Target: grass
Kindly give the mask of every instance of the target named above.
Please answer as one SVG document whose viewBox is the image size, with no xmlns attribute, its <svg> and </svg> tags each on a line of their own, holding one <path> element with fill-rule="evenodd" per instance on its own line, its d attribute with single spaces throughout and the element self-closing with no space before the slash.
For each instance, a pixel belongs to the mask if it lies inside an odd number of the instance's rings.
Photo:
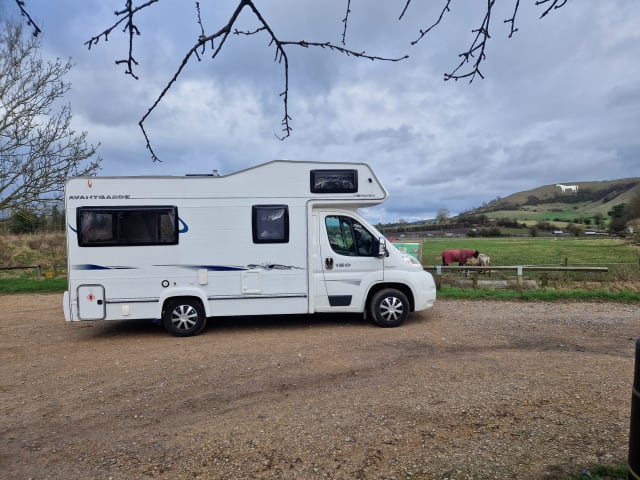
<svg viewBox="0 0 640 480">
<path fill-rule="evenodd" d="M 625 465 L 616 465 L 612 466 L 606 465 L 598 465 L 591 468 L 585 469 L 579 474 L 571 477 L 567 480 L 623 480 L 627 478 L 628 467 Z"/>
<path fill-rule="evenodd" d="M 456 249 L 463 248 L 477 250 L 490 256 L 494 265 L 538 265 L 559 266 L 564 265 L 566 260 L 568 265 L 589 265 L 593 266 L 617 264 L 630 264 L 640 267 L 640 247 L 628 244 L 619 239 L 607 238 L 585 239 L 576 239 L 572 237 L 549 238 L 526 237 L 522 238 L 464 238 L 426 239 L 423 244 L 423 264 L 440 264 L 440 253 L 446 249 Z"/>
<path fill-rule="evenodd" d="M 53 233 L 45 233 L 30 235 L 27 234 L 23 235 L 0 234 L 0 267 L 5 267 L 35 265 L 40 265 L 44 271 L 58 271 L 65 268 L 66 264 L 66 252 L 65 235 L 62 231 Z"/>
<path fill-rule="evenodd" d="M 440 253 L 446 249 L 466 249 L 477 250 L 490 256 L 493 266 L 509 266 L 530 265 L 556 267 L 563 266 L 586 266 L 607 267 L 609 272 L 549 272 L 525 270 L 524 279 L 537 280 L 540 285 L 543 281 L 548 289 L 559 290 L 575 289 L 615 291 L 626 290 L 635 291 L 640 289 L 640 247 L 615 238 L 582 238 L 578 239 L 571 237 L 555 238 L 523 237 L 497 238 L 464 238 L 426 239 L 423 244 L 423 265 L 436 265 L 441 262 Z M 494 280 L 514 279 L 516 274 L 515 269 L 511 271 L 493 271 L 490 278 Z M 443 271 L 442 280 L 460 278 L 460 272 Z M 594 298 L 601 298 L 603 293 L 593 292 Z M 481 280 L 488 279 L 488 276 L 480 275 Z"/>
<path fill-rule="evenodd" d="M 591 301 L 620 302 L 631 303 L 640 302 L 640 293 L 627 289 L 615 291 L 610 290 L 596 289 L 591 290 L 581 289 L 549 290 L 507 290 L 479 289 L 446 286 L 442 286 L 438 293 L 438 298 L 457 299 L 481 299 L 504 300 L 543 301 L 573 300 L 574 301 Z"/>
<path fill-rule="evenodd" d="M 0 278 L 0 294 L 30 293 L 61 292 L 67 289 L 67 282 L 66 278 L 59 278 L 45 279 L 39 280 L 32 278 Z"/>
</svg>

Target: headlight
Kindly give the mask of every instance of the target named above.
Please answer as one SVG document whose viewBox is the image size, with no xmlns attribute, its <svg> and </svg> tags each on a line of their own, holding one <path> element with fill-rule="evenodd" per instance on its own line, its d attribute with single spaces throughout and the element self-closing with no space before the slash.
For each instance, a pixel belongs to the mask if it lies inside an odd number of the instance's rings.
<svg viewBox="0 0 640 480">
<path fill-rule="evenodd" d="M 416 265 L 421 266 L 420 262 L 414 257 L 413 256 L 404 254 L 403 257 L 406 262 L 410 265 Z"/>
</svg>

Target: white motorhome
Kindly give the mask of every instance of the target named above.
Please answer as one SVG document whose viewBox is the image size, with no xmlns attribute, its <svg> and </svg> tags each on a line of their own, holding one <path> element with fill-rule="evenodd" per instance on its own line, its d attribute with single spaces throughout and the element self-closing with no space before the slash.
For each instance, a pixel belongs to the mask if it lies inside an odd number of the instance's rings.
<svg viewBox="0 0 640 480">
<path fill-rule="evenodd" d="M 79 177 L 69 180 L 65 189 L 68 259 L 68 290 L 64 294 L 64 314 L 67 321 L 159 319 L 168 332 L 181 337 L 201 333 L 208 317 L 274 314 L 309 314 L 317 312 L 362 312 L 383 327 L 399 326 L 411 311 L 423 310 L 435 304 L 435 282 L 416 259 L 400 252 L 358 214 L 356 209 L 382 203 L 388 193 L 367 164 L 275 161 L 224 176 L 144 177 Z"/>
</svg>

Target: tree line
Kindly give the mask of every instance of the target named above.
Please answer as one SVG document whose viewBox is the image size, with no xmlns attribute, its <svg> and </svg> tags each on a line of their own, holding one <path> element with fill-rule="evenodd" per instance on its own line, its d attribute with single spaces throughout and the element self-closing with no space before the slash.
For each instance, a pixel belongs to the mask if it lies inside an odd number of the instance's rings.
<svg viewBox="0 0 640 480">
<path fill-rule="evenodd" d="M 498 237 L 503 235 L 503 229 L 515 230 L 520 229 L 529 236 L 538 236 L 541 232 L 550 233 L 559 229 L 551 221 L 541 220 L 532 225 L 507 217 L 491 219 L 487 214 L 462 213 L 456 217 L 438 215 L 434 221 L 409 223 L 401 221 L 393 224 L 377 225 L 378 229 L 386 235 L 395 235 L 409 233 L 419 235 L 420 233 L 429 234 L 441 231 L 466 231 L 466 235 L 473 237 Z M 640 230 L 640 189 L 629 202 L 617 204 L 607 212 L 607 217 L 600 213 L 596 213 L 591 216 L 580 216 L 569 220 L 565 218 L 554 218 L 553 222 L 568 222 L 564 229 L 568 234 L 579 236 L 590 228 L 605 230 L 609 233 L 621 236 L 631 235 L 635 237 Z"/>
<path fill-rule="evenodd" d="M 32 210 L 25 208 L 20 209 L 16 211 L 8 218 L 0 222 L 0 232 L 5 232 L 15 234 L 30 234 L 56 232 L 64 232 L 65 228 L 65 214 L 63 209 L 55 204 L 43 209 Z"/>
</svg>

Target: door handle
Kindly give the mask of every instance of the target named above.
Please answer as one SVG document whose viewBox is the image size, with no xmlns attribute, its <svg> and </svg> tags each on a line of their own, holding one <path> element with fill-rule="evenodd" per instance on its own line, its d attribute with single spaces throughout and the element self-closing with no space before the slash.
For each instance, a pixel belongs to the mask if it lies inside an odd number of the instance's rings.
<svg viewBox="0 0 640 480">
<path fill-rule="evenodd" d="M 332 257 L 329 257 L 325 258 L 325 268 L 328 270 L 332 270 L 334 265 L 334 262 Z"/>
</svg>

